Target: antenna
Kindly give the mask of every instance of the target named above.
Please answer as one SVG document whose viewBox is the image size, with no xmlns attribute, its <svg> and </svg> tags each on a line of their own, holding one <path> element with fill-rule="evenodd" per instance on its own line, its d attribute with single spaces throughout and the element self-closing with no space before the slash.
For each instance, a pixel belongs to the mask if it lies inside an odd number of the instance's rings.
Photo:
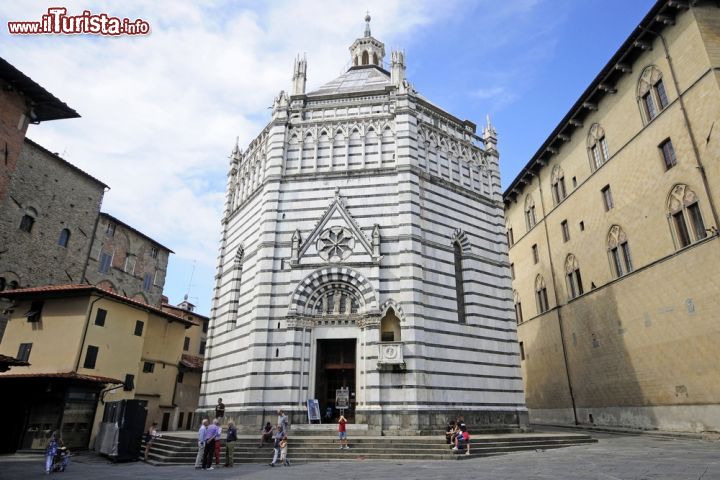
<svg viewBox="0 0 720 480">
<path fill-rule="evenodd" d="M 196 260 L 193 260 L 193 264 L 189 282 L 188 281 L 188 285 L 186 293 L 184 296 L 184 301 L 187 301 L 189 296 L 190 291 L 193 285 L 193 280 L 194 274 L 196 267 Z"/>
</svg>

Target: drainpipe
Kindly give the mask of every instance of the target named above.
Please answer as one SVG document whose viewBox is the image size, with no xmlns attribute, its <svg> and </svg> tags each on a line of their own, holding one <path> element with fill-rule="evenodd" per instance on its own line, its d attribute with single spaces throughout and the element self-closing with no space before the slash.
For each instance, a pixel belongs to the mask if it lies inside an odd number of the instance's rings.
<svg viewBox="0 0 720 480">
<path fill-rule="evenodd" d="M 563 355 L 566 377 L 573 413 L 575 426 L 579 424 L 574 393 L 572 385 L 564 333 L 562 314 L 562 309 L 560 305 L 557 285 L 554 264 L 550 250 L 550 242 L 547 224 L 547 220 L 543 197 L 542 183 L 539 175 L 537 175 L 540 195 L 540 202 L 544 219 L 542 219 L 548 252 L 554 296 L 557 314 L 561 345 Z"/>
<path fill-rule="evenodd" d="M 701 159 L 694 132 L 690 124 L 689 116 L 685 107 L 684 101 L 676 75 L 672 59 L 670 55 L 666 40 L 662 34 L 644 27 L 640 26 L 638 28 L 659 38 L 663 47 L 671 75 L 678 97 L 680 108 L 682 112 L 686 129 L 690 138 L 696 163 L 706 192 L 714 223 L 716 228 L 720 226 L 720 222 L 717 210 L 711 192 L 705 169 Z"/>
</svg>

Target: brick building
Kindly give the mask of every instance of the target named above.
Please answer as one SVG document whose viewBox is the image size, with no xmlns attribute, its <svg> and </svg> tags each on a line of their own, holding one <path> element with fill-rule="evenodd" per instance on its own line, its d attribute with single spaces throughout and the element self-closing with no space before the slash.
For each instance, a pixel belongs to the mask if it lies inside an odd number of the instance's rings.
<svg viewBox="0 0 720 480">
<path fill-rule="evenodd" d="M 85 278 L 86 282 L 108 289 L 142 302 L 157 306 L 161 306 L 161 300 L 169 256 L 172 251 L 134 228 L 109 214 L 100 212 Z"/>
<path fill-rule="evenodd" d="M 717 73 L 720 62 L 720 9 L 714 1 L 683 2 L 659 0 L 580 97 L 504 193 L 508 240 L 523 373 L 531 421 L 546 423 L 577 423 L 698 432 L 720 429 L 720 367 L 718 317 L 720 309 L 718 206 L 720 199 L 720 84 Z"/>
<path fill-rule="evenodd" d="M 16 167 L 17 162 L 29 124 L 59 119 L 78 118 L 79 114 L 2 58 L 0 58 L 0 154 L 3 158 L 0 162 L 0 202 L 4 201 L 9 189 L 9 180 Z"/>
</svg>

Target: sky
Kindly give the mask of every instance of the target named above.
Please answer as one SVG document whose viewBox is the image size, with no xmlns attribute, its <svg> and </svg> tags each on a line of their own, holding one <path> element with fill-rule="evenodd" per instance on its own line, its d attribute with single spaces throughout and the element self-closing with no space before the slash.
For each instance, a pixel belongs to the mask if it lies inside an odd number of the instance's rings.
<svg viewBox="0 0 720 480">
<path fill-rule="evenodd" d="M 30 126 L 27 136 L 109 185 L 102 209 L 172 249 L 164 293 L 177 305 L 186 293 L 198 312 L 209 315 L 218 249 L 229 156 L 237 138 L 244 149 L 269 121 L 271 103 L 280 90 L 290 90 L 294 57 L 305 53 L 308 64 L 308 92 L 331 80 L 349 68 L 349 45 L 364 33 L 364 15 L 370 11 L 372 35 L 386 44 L 386 52 L 402 48 L 406 53 L 407 77 L 417 91 L 455 116 L 482 125 L 489 114 L 498 132 L 502 186 L 510 183 L 605 64 L 653 5 L 653 0 L 367 0 L 363 2 L 319 1 L 187 1 L 177 0 L 135 1 L 28 1 L 0 0 L 0 55 L 78 112 L 83 118 L 47 122 Z M 6 21 L 37 21 L 50 7 L 65 6 L 70 14 L 80 15 L 83 10 L 149 22 L 150 34 L 141 36 L 57 35 L 11 36 Z"/>
</svg>

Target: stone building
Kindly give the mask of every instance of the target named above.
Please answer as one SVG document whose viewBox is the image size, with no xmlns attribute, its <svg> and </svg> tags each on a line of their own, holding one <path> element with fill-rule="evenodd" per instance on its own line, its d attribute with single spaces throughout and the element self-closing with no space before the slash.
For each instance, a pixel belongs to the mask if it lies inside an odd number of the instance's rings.
<svg viewBox="0 0 720 480">
<path fill-rule="evenodd" d="M 720 199 L 720 89 L 717 70 L 720 65 L 720 9 L 714 1 L 683 2 L 659 0 L 580 97 L 504 193 L 507 230 L 524 379 L 531 422 L 576 423 L 697 432 L 720 429 L 720 367 L 718 317 L 720 309 L 718 206 Z"/>
<path fill-rule="evenodd" d="M 351 68 L 315 91 L 305 92 L 307 61 L 296 59 L 291 93 L 280 92 L 274 102 L 271 121 L 243 152 L 237 146 L 231 155 L 223 227 L 200 405 L 200 409 L 209 412 L 221 396 L 227 407 L 226 416 L 253 428 L 278 408 L 288 411 L 294 423 L 307 423 L 306 400 L 317 399 L 322 410 L 335 406 L 337 390 L 346 387 L 350 404 L 345 414 L 374 433 L 435 431 L 444 427 L 449 417 L 461 414 L 477 428 L 523 426 L 526 415 L 506 249 L 495 130 L 488 124 L 480 138 L 473 122 L 458 119 L 418 94 L 405 77 L 405 53 L 392 51 L 389 71 L 385 69 L 385 45 L 371 35 L 368 16 L 365 34 L 350 46 Z"/>
<path fill-rule="evenodd" d="M 176 409 L 174 402 L 178 377 L 181 370 L 183 340 L 190 328 L 200 328 L 194 321 L 92 285 L 56 285 L 12 290 L 3 293 L 15 303 L 5 337 L 0 345 L 0 355 L 14 355 L 31 365 L 13 367 L 8 373 L 0 373 L 0 389 L 15 395 L 0 395 L 0 418 L 6 433 L 0 441 L 0 452 L 6 452 L 20 449 L 43 450 L 52 430 L 59 429 L 66 444 L 75 449 L 84 449 L 93 445 L 103 414 L 105 404 L 124 399 L 136 399 L 144 401 L 148 411 L 146 429 L 153 420 L 167 428 Z"/>
<path fill-rule="evenodd" d="M 0 243 L 3 247 L 0 253 L 0 289 L 82 281 L 100 205 L 107 185 L 29 139 L 25 140 L 14 171 L 10 179 L 9 194 L 6 201 L 0 203 Z"/>
<path fill-rule="evenodd" d="M 169 256 L 172 251 L 141 232 L 107 213 L 100 212 L 85 278 L 88 283 L 108 289 L 142 302 L 157 306 L 161 306 L 161 300 Z"/>
</svg>

